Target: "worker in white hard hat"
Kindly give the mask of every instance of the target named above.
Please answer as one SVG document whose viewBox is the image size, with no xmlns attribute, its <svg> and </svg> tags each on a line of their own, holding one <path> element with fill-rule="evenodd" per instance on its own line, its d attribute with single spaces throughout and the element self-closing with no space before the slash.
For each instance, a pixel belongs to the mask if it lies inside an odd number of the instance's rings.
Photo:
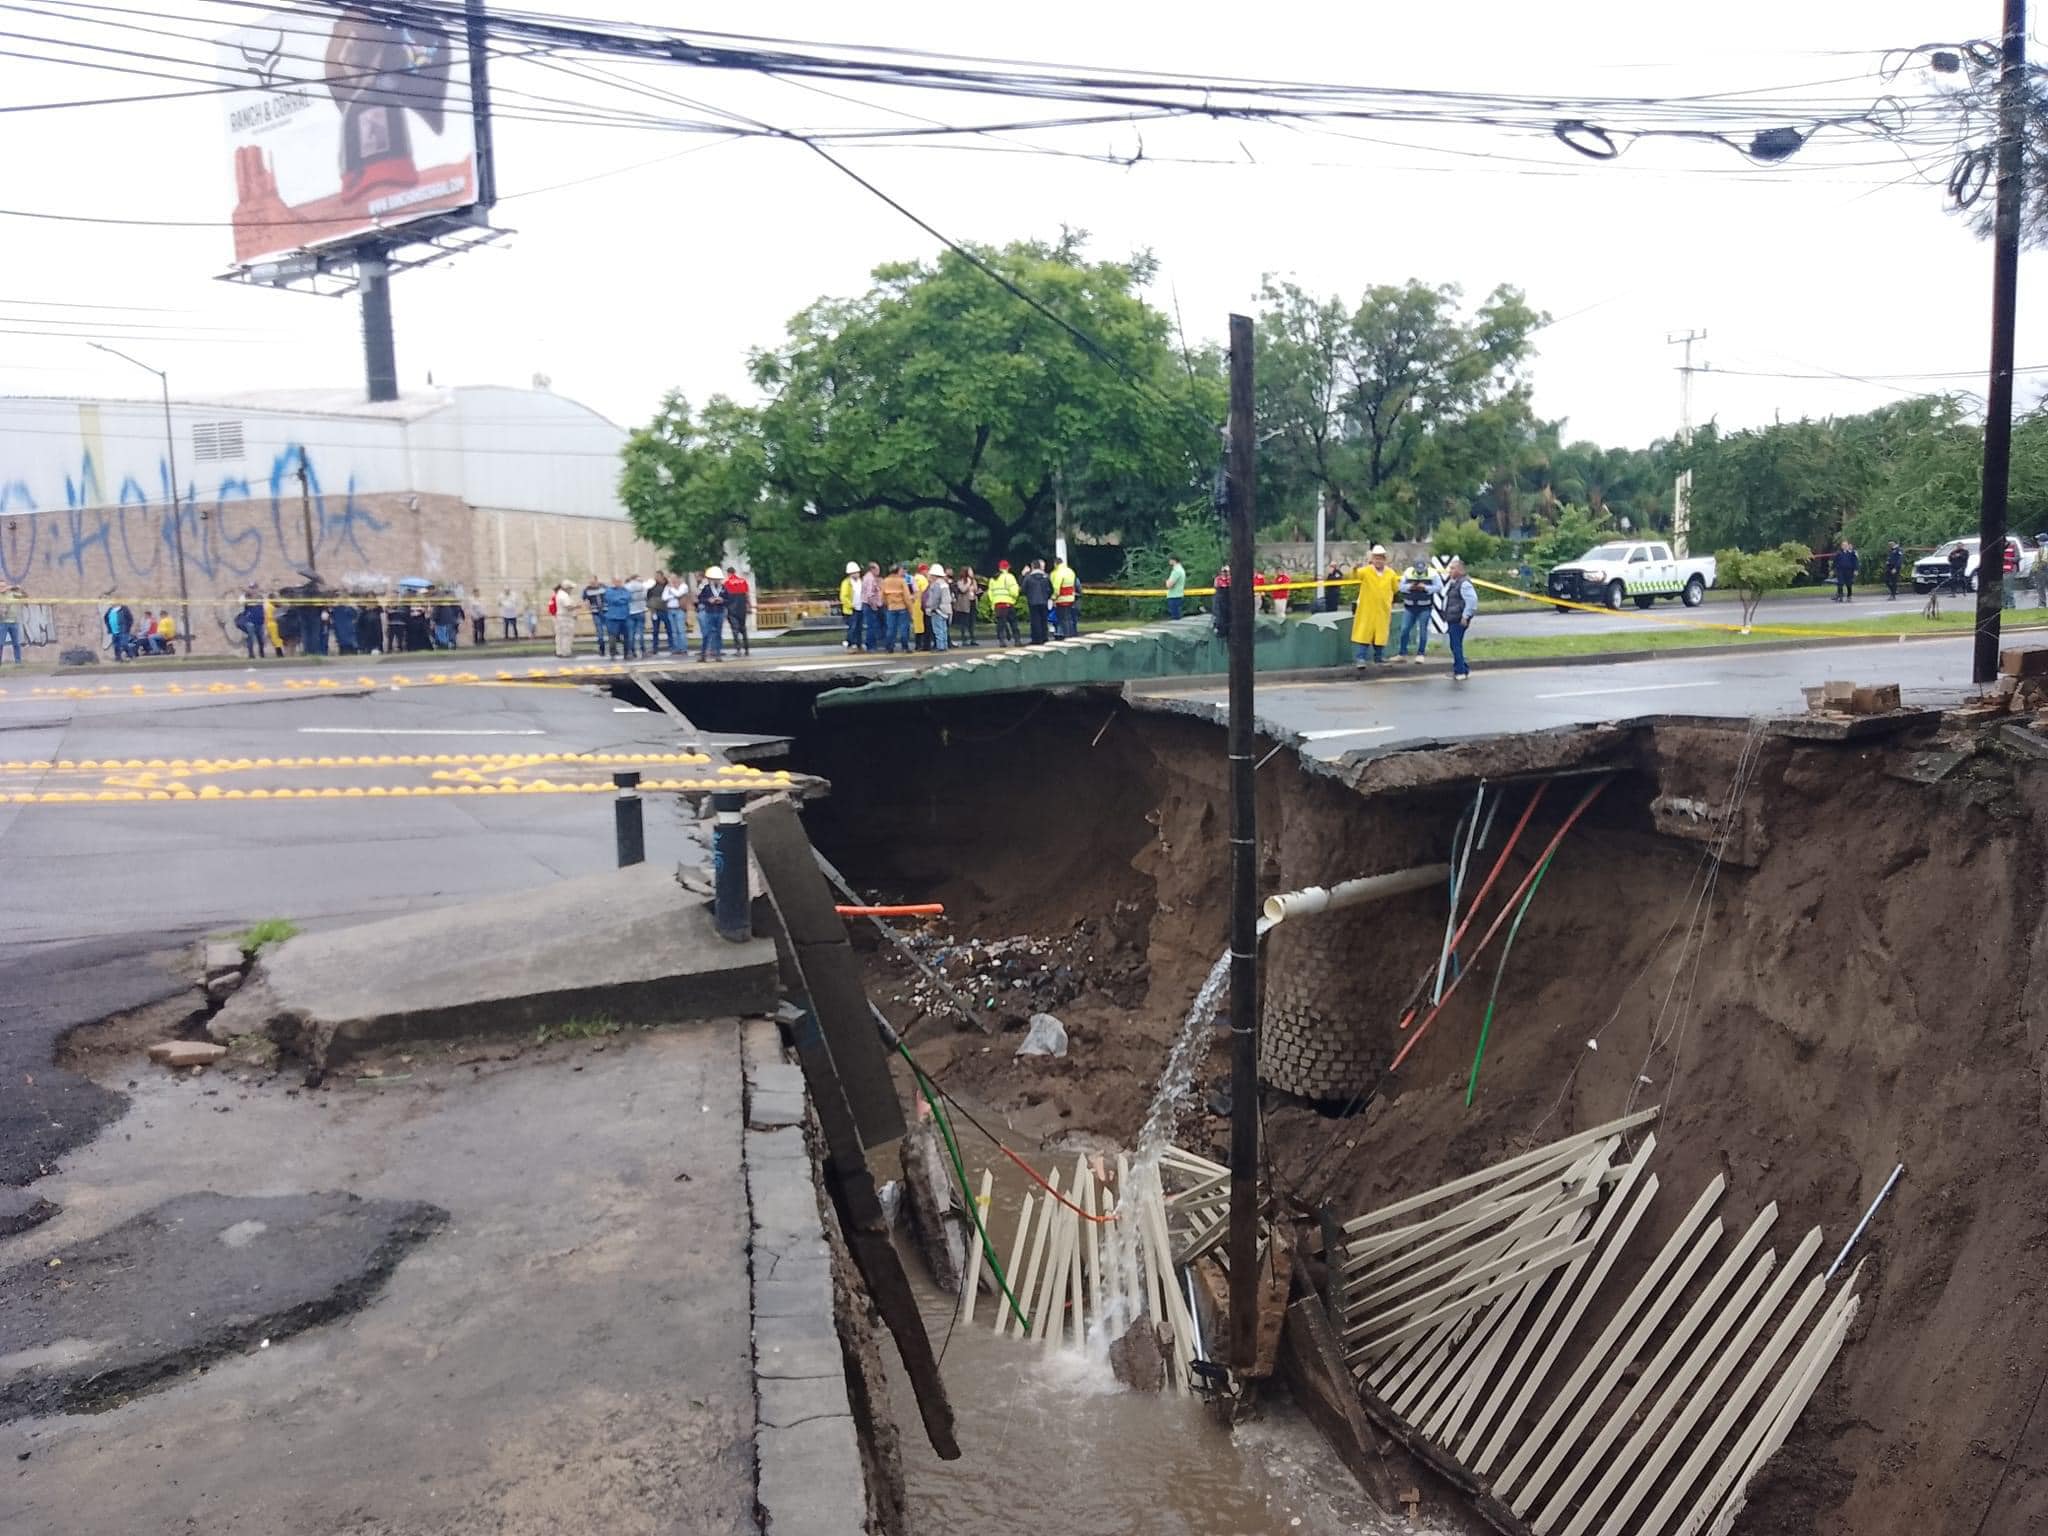
<svg viewBox="0 0 2048 1536">
<path fill-rule="evenodd" d="M 953 590 L 943 564 L 932 563 L 926 572 L 927 583 L 920 597 L 934 651 L 944 651 L 950 649 L 950 630 L 953 613 Z"/>
<path fill-rule="evenodd" d="M 698 659 L 700 663 L 724 660 L 723 643 L 723 626 L 725 606 L 724 573 L 721 567 L 714 565 L 707 567 L 697 593 L 697 606 L 700 636 Z"/>
</svg>

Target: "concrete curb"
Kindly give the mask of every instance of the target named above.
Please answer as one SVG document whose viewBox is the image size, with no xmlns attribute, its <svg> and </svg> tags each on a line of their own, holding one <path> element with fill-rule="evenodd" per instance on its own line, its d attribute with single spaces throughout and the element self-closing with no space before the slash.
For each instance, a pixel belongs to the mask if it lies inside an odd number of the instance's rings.
<svg viewBox="0 0 2048 1536">
<path fill-rule="evenodd" d="M 785 1060 L 778 1027 L 767 1019 L 749 1019 L 742 1024 L 747 1117 L 743 1151 L 752 1230 L 750 1247 L 757 1416 L 756 1445 L 757 1501 L 763 1530 L 770 1536 L 842 1536 L 868 1528 L 866 1481 L 834 1310 L 831 1258 L 820 1214 L 820 1196 L 804 1130 L 806 1103 L 801 1069 Z"/>
</svg>

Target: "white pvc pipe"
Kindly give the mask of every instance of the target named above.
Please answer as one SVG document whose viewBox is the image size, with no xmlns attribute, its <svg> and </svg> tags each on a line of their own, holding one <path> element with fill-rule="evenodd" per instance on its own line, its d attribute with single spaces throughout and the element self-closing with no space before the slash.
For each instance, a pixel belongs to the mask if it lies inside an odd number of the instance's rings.
<svg viewBox="0 0 2048 1536">
<path fill-rule="evenodd" d="M 1313 887 L 1268 897 L 1263 904 L 1264 925 L 1269 928 L 1288 918 L 1311 915 L 1426 889 L 1444 882 L 1450 876 L 1449 864 L 1435 864 L 1345 881 L 1330 887 Z"/>
</svg>

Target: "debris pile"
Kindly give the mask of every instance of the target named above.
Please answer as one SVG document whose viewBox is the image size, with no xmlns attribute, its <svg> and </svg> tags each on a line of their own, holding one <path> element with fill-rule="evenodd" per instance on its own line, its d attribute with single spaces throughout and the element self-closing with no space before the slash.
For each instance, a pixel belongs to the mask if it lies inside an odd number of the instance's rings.
<svg viewBox="0 0 2048 1536">
<path fill-rule="evenodd" d="M 1149 976 L 1143 951 L 1104 935 L 1095 919 L 1083 919 L 1067 934 L 955 940 L 937 923 L 907 935 L 909 949 L 942 983 L 913 966 L 903 966 L 902 985 L 889 993 L 889 1000 L 922 1016 L 957 1017 L 965 1007 L 978 1012 L 993 1030 L 1028 1030 L 1035 1015 L 1054 1014 L 1086 992 L 1100 992 L 1119 1004 L 1135 1008 L 1145 997 Z"/>
</svg>

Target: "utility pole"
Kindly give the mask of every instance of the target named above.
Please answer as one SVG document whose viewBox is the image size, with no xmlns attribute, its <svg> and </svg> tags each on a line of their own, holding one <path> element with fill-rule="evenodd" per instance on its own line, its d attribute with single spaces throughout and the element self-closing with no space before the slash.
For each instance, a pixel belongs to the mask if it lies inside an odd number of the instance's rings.
<svg viewBox="0 0 2048 1536">
<path fill-rule="evenodd" d="M 182 515 L 167 371 L 154 368 L 123 352 L 96 342 L 90 342 L 92 347 L 118 357 L 157 376 L 160 382 L 166 446 L 172 537 L 180 604 L 179 637 L 186 655 L 191 653 L 192 639 L 187 575 L 182 536 Z"/>
<path fill-rule="evenodd" d="M 305 450 L 301 446 L 296 474 L 301 491 L 302 517 L 307 556 L 307 576 L 317 582 L 317 569 L 316 546 L 310 495 L 310 470 Z"/>
<path fill-rule="evenodd" d="M 1694 342 L 1705 339 L 1707 332 L 1702 329 L 1678 333 L 1667 333 L 1667 344 L 1684 345 L 1684 361 L 1681 367 L 1681 424 L 1679 441 L 1682 448 L 1689 448 L 1692 441 L 1692 392 L 1693 374 L 1692 349 Z M 1675 481 L 1672 526 L 1672 549 L 1677 558 L 1688 556 L 1692 471 L 1687 468 L 1680 471 Z"/>
<path fill-rule="evenodd" d="M 1231 571 L 1228 692 L 1228 748 L 1230 775 L 1231 920 L 1230 929 L 1231 1130 L 1228 1253 L 1230 1270 L 1229 1359 L 1242 1372 L 1254 1365 L 1257 1343 L 1259 1164 L 1257 1013 L 1257 920 L 1253 654 L 1256 607 L 1254 588 L 1254 460 L 1255 456 L 1253 322 L 1246 315 L 1229 316 L 1229 401 L 1226 488 Z"/>
<path fill-rule="evenodd" d="M 2024 194 L 2022 141 L 2026 27 L 2025 0 L 2005 0 L 1999 96 L 1990 372 L 1986 408 L 1979 543 L 1979 571 L 1972 681 L 1988 685 L 1998 676 L 2011 447 L 2017 273 Z"/>
</svg>

